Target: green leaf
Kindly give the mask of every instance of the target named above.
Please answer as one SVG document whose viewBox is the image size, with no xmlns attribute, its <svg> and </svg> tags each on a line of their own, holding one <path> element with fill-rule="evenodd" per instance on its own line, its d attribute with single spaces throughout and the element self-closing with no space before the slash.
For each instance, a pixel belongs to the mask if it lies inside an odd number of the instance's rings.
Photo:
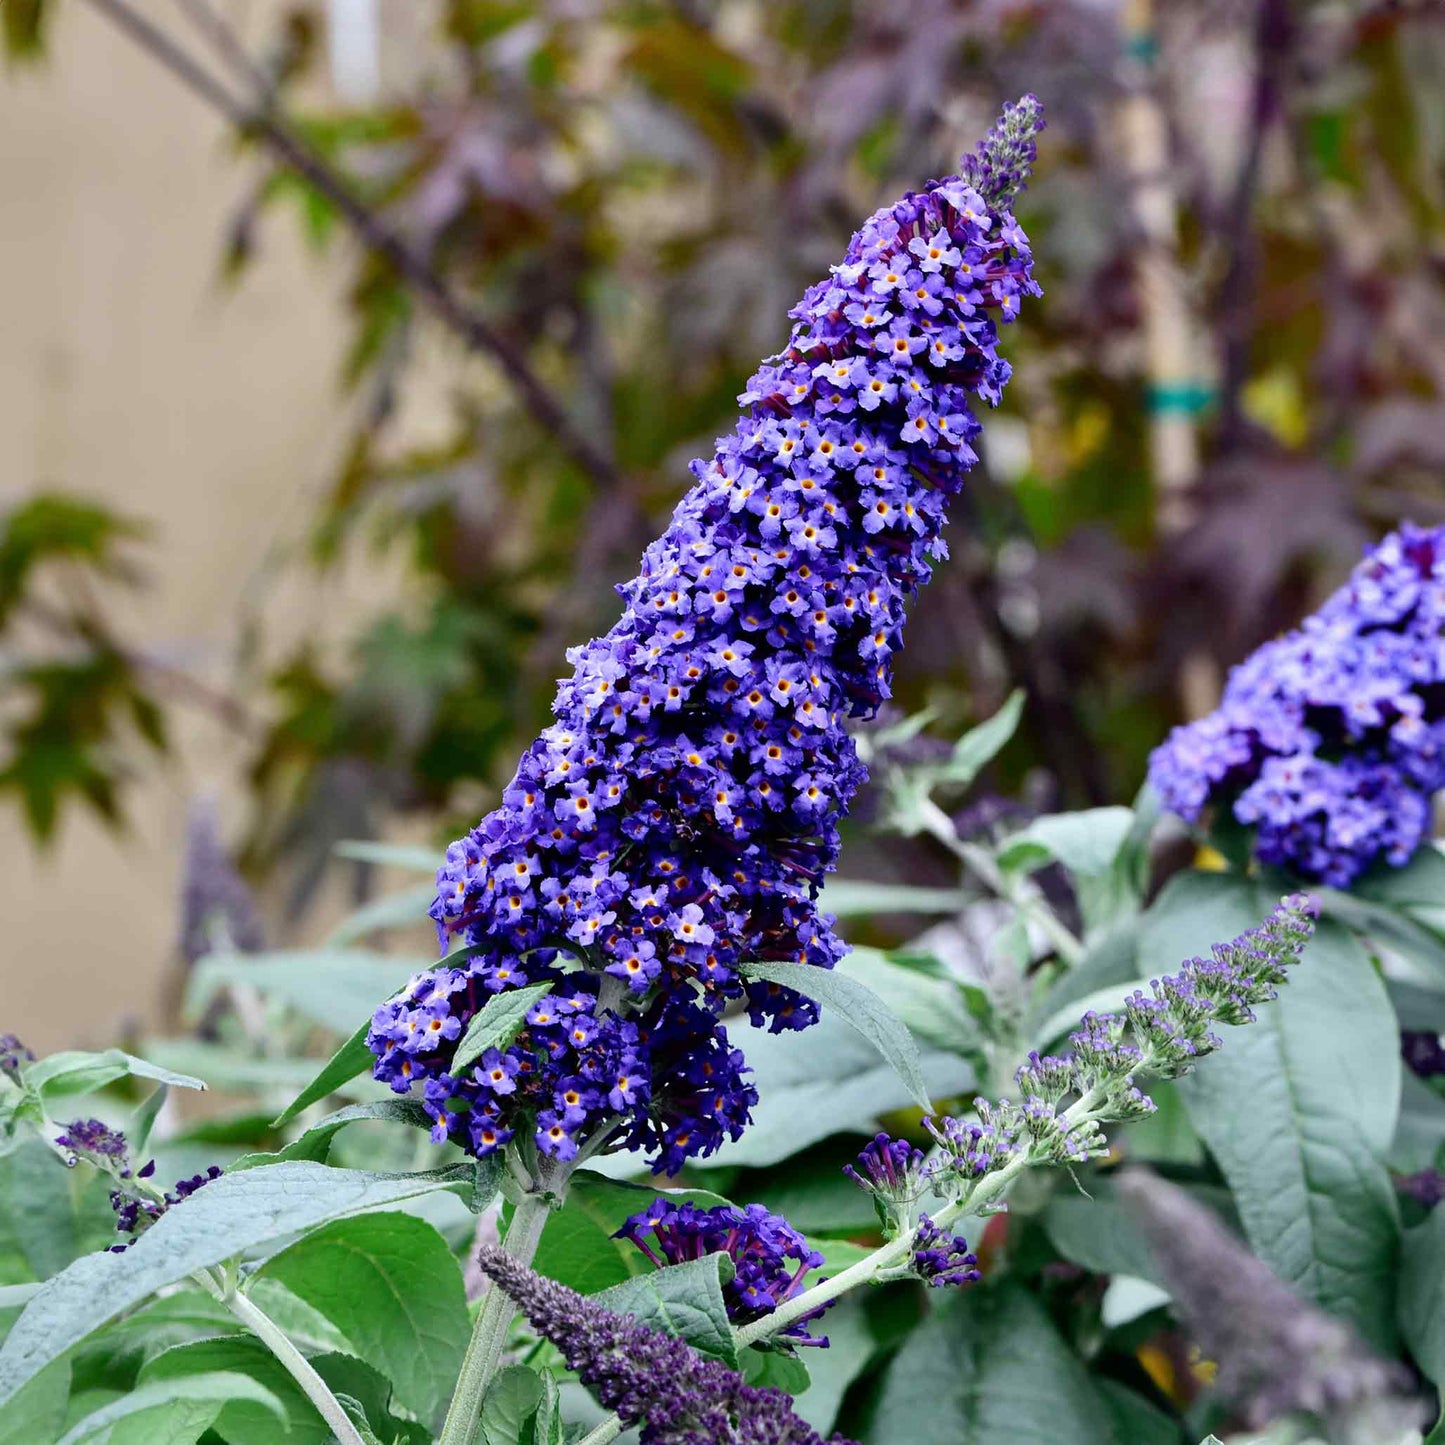
<svg viewBox="0 0 1445 1445">
<path fill-rule="evenodd" d="M 1083 1364 L 1057 1333 L 1040 1304 L 1022 1286 L 1007 1284 L 954 1292 L 911 1336 L 885 1372 L 868 1439 L 871 1445 L 1058 1445 L 1116 1445 L 1115 1416 Z"/>
<path fill-rule="evenodd" d="M 418 1101 L 406 1096 L 371 1103 L 350 1105 L 326 1117 L 275 1153 L 248 1153 L 227 1166 L 227 1172 L 232 1174 L 260 1166 L 288 1160 L 307 1160 L 326 1163 L 336 1134 L 352 1123 L 377 1120 L 400 1123 L 415 1128 L 430 1129 L 432 1121 Z"/>
<path fill-rule="evenodd" d="M 284 1415 L 281 1431 L 271 1411 L 252 1401 L 238 1398 L 226 1402 L 215 1424 L 214 1431 L 230 1445 L 275 1445 L 282 1438 L 286 1445 L 333 1445 L 334 1436 L 317 1410 L 286 1369 L 257 1338 L 247 1333 L 228 1337 L 204 1339 L 172 1347 L 151 1358 L 140 1372 L 138 1384 L 162 1388 L 218 1371 L 244 1375 L 267 1389 L 280 1402 Z M 143 1432 L 126 1445 L 149 1445 Z"/>
<path fill-rule="evenodd" d="M 809 1369 L 798 1357 L 775 1350 L 764 1350 L 749 1346 L 741 1354 L 740 1369 L 746 1383 L 757 1388 L 776 1388 L 795 1398 L 807 1391 L 811 1382 Z"/>
<path fill-rule="evenodd" d="M 65 1421 L 71 1385 L 71 1368 L 69 1362 L 62 1360 L 53 1363 L 34 1377 L 0 1409 L 0 1440 L 12 1441 L 19 1445 L 49 1445 L 59 1437 Z"/>
<path fill-rule="evenodd" d="M 1013 737 L 1022 716 L 1025 698 L 1022 689 L 1014 691 L 993 716 L 964 734 L 955 745 L 950 758 L 938 771 L 938 780 L 963 787 L 970 785 L 979 773 Z"/>
<path fill-rule="evenodd" d="M 80 1358 L 93 1355 L 110 1363 L 138 1358 L 141 1366 L 167 1349 L 201 1339 L 239 1333 L 242 1327 L 227 1308 L 212 1296 L 197 1288 L 184 1288 L 145 1304 L 106 1326 L 81 1347 Z"/>
<path fill-rule="evenodd" d="M 1384 1162 L 1395 1130 L 1400 1084 L 1397 1026 L 1382 984 L 1359 942 L 1341 927 L 1323 921 L 1277 1000 L 1260 1008 L 1255 1024 L 1218 1029 L 1225 1046 L 1177 1084 L 1192 1123 L 1211 1150 L 1232 1189 L 1246 1236 L 1254 1249 L 1281 1278 L 1330 1312 L 1350 1318 L 1372 1345 L 1392 1353 L 1395 1333 L 1393 1295 L 1398 1226 L 1394 1193 Z M 1143 919 L 1140 966 L 1154 976 L 1259 922 L 1274 899 L 1237 875 L 1179 874 Z"/>
<path fill-rule="evenodd" d="M 1109 871 L 1134 825 L 1134 812 L 1128 807 L 1112 806 L 1067 813 L 1041 816 L 1010 837 L 998 854 L 998 862 L 1005 868 L 1032 869 L 1052 858 L 1073 873 L 1089 878 Z"/>
<path fill-rule="evenodd" d="M 142 1386 L 88 1416 L 64 1436 L 61 1445 L 80 1445 L 124 1423 L 131 1427 L 144 1426 L 144 1434 L 133 1437 L 153 1445 L 192 1445 L 216 1420 L 229 1401 L 245 1400 L 268 1410 L 285 1425 L 285 1408 L 272 1392 L 242 1373 L 217 1372 Z M 116 1433 L 107 1433 L 107 1440 L 117 1440 Z"/>
<path fill-rule="evenodd" d="M 24 1139 L 8 1153 L 0 1157 L 0 1266 L 14 1280 L 49 1278 L 80 1255 L 115 1242 L 114 1214 L 108 1203 L 109 1184 L 105 1177 L 88 1166 L 69 1169 L 45 1142 L 34 1136 Z"/>
<path fill-rule="evenodd" d="M 725 1254 L 718 1253 L 664 1268 L 613 1287 L 593 1296 L 594 1301 L 615 1314 L 634 1316 L 640 1325 L 684 1339 L 703 1355 L 720 1360 L 735 1370 L 739 1362 L 723 1295 L 723 1269 L 731 1270 L 731 1263 Z"/>
<path fill-rule="evenodd" d="M 888 1000 L 888 1006 L 916 1037 L 941 1049 L 971 1057 L 979 1054 L 984 1044 L 984 1032 L 966 1000 L 963 984 L 949 977 L 939 978 L 918 968 L 901 965 L 882 950 L 856 946 L 835 967 L 834 971 L 863 985 L 879 998 Z"/>
<path fill-rule="evenodd" d="M 927 1112 L 932 1111 L 918 1049 L 911 1033 L 877 994 L 853 977 L 838 971 L 790 964 L 750 961 L 741 966 L 745 976 L 792 989 L 836 1010 L 838 1015 L 875 1048 L 903 1081 L 912 1099 Z"/>
<path fill-rule="evenodd" d="M 1426 1377 L 1439 1388 L 1445 1389 L 1445 1311 L 1441 1308 L 1445 1295 L 1445 1208 L 1435 1208 L 1423 1223 L 1405 1233 L 1401 1255 L 1398 1320 L 1401 1334 L 1412 1356 Z"/>
<path fill-rule="evenodd" d="M 838 1016 L 839 1010 L 828 1010 L 817 1025 L 802 1032 L 774 1035 L 755 1029 L 743 1043 L 760 1099 L 753 1111 L 753 1122 L 740 1141 L 724 1145 L 716 1154 L 694 1162 L 693 1168 L 773 1164 L 831 1135 L 848 1132 L 873 1134 L 882 1115 L 910 1105 L 910 1092 L 893 1069 L 879 1061 L 875 1049 Z M 929 1050 L 922 1053 L 921 1068 L 927 1091 L 941 1099 L 965 1094 L 976 1085 L 975 1069 L 965 1060 L 951 1053 Z"/>
<path fill-rule="evenodd" d="M 388 894 L 374 900 L 352 913 L 333 930 L 327 941 L 329 946 L 336 947 L 381 930 L 424 925 L 430 930 L 434 927 L 427 911 L 436 895 L 436 885 L 429 884 Z"/>
<path fill-rule="evenodd" d="M 423 1423 L 398 1417 L 392 1410 L 393 1390 L 390 1382 L 373 1366 L 349 1353 L 332 1353 L 313 1355 L 311 1363 L 346 1409 L 355 1404 L 360 1417 L 382 1445 L 433 1445 L 434 1435 Z M 358 1412 L 351 1411 L 354 1420 L 358 1419 Z"/>
<path fill-rule="evenodd" d="M 1179 1445 L 1180 1429 L 1178 1422 L 1143 1397 L 1116 1381 L 1104 1376 L 1097 1376 L 1097 1385 L 1115 1420 L 1115 1439 L 1123 1445 Z"/>
<path fill-rule="evenodd" d="M 137 1107 L 125 1132 L 134 1157 L 143 1158 L 157 1118 L 169 1095 L 169 1086 L 162 1083 Z"/>
<path fill-rule="evenodd" d="M 806 1363 L 810 1379 L 808 1388 L 795 1402 L 795 1411 L 816 1430 L 825 1436 L 836 1427 L 855 1423 L 839 1419 L 840 1408 L 850 1385 L 866 1368 L 877 1350 L 877 1343 L 868 1321 L 866 1301 L 858 1296 L 867 1292 L 861 1291 L 844 1297 L 827 1312 L 824 1332 L 830 1341 L 828 1349 L 810 1349 Z"/>
<path fill-rule="evenodd" d="M 27 1067 L 23 1075 L 26 1085 L 48 1100 L 95 1092 L 124 1077 L 131 1076 L 158 1081 L 163 1084 L 199 1090 L 208 1087 L 201 1079 L 167 1069 L 116 1048 L 99 1053 L 68 1051 L 50 1055 Z"/>
<path fill-rule="evenodd" d="M 369 1021 L 379 1004 L 405 986 L 412 977 L 432 966 L 431 961 L 396 957 L 361 950 L 337 949 L 249 954 L 216 954 L 202 959 L 191 973 L 185 1007 L 190 1018 L 200 1017 L 221 989 L 242 982 L 334 1033 L 342 1035 Z"/>
<path fill-rule="evenodd" d="M 543 1400 L 544 1390 L 542 1379 L 538 1372 L 524 1365 L 512 1365 L 501 1371 L 489 1387 L 483 1400 L 481 1427 L 484 1445 L 531 1445 L 532 1433 L 528 1427 L 534 1419 Z"/>
<path fill-rule="evenodd" d="M 583 1294 L 591 1294 L 652 1271 L 653 1266 L 634 1244 L 614 1237 L 627 1218 L 648 1208 L 659 1195 L 708 1207 L 728 1203 L 721 1196 L 700 1190 L 662 1190 L 655 1187 L 615 1181 L 590 1171 L 581 1171 L 571 1178 L 564 1207 L 549 1216 L 532 1266 L 540 1273 Z"/>
<path fill-rule="evenodd" d="M 443 854 L 420 846 L 388 844 L 362 840 L 345 840 L 337 844 L 333 851 L 342 858 L 435 875 L 445 860 Z"/>
<path fill-rule="evenodd" d="M 7 1399 L 40 1369 L 105 1323 L 167 1285 L 265 1243 L 348 1214 L 471 1183 L 471 1171 L 451 1169 L 413 1175 L 391 1175 L 332 1168 L 299 1160 L 223 1176 L 165 1215 L 124 1252 L 93 1254 L 78 1260 L 52 1279 L 33 1297 L 0 1348 L 0 1401 Z"/>
<path fill-rule="evenodd" d="M 325 1098 L 356 1076 L 371 1069 L 375 1060 L 366 1042 L 370 1023 L 363 1023 L 331 1057 L 312 1081 L 272 1123 L 272 1128 L 282 1128 L 313 1104 Z"/>
<path fill-rule="evenodd" d="M 841 917 L 864 916 L 886 913 L 954 914 L 963 910 L 972 899 L 964 890 L 832 878 L 825 886 L 819 900 L 819 908 Z"/>
<path fill-rule="evenodd" d="M 270 1259 L 258 1270 L 258 1277 L 274 1279 L 327 1318 L 352 1344 L 356 1355 L 376 1365 L 391 1380 L 400 1403 L 423 1419 L 430 1419 L 446 1402 L 457 1379 L 470 1328 L 460 1268 L 442 1236 L 428 1223 L 409 1214 L 386 1212 L 340 1220 L 316 1230 Z"/>
<path fill-rule="evenodd" d="M 494 994 L 473 1018 L 456 1051 L 450 1070 L 455 1076 L 490 1049 L 503 1049 L 509 1045 L 523 1026 L 527 1012 L 540 999 L 551 991 L 552 984 L 545 983 Z"/>
</svg>

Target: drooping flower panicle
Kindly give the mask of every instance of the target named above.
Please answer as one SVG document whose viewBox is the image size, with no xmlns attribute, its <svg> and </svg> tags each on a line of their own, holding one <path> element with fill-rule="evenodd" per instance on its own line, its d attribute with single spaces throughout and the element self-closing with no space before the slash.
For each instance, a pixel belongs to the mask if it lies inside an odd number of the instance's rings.
<svg viewBox="0 0 1445 1445">
<path fill-rule="evenodd" d="M 1232 672 L 1216 712 L 1174 731 L 1151 759 L 1149 779 L 1169 809 L 1194 822 L 1211 803 L 1230 810 L 1237 821 L 1255 829 L 1255 848 L 1260 861 L 1288 868 L 1300 877 L 1344 887 L 1377 860 L 1403 866 L 1429 832 L 1431 796 L 1445 786 L 1445 526 L 1427 530 L 1407 524 L 1368 553 L 1345 584 L 1298 630 L 1264 645 Z"/>
<path fill-rule="evenodd" d="M 487 1247 L 479 1256 L 480 1268 L 508 1294 L 542 1337 L 553 1343 L 598 1402 L 617 1413 L 625 1427 L 640 1426 L 642 1445 L 825 1445 L 821 1437 L 793 1413 L 788 1397 L 778 1389 L 751 1387 L 721 1362 L 701 1357 L 682 1340 L 642 1327 L 630 1316 L 615 1316 L 593 1301 L 536 1274 L 497 1247 Z M 850 1445 L 840 1436 L 833 1436 L 830 1445 Z"/>
<path fill-rule="evenodd" d="M 888 696 L 907 603 L 942 555 L 946 505 L 975 459 L 975 400 L 996 403 L 1009 376 L 997 334 L 1035 287 L 1027 239 L 1002 203 L 1022 184 L 1039 115 L 1031 99 L 969 161 L 971 177 L 938 181 L 875 214 L 854 237 L 843 262 L 801 299 L 786 348 L 761 366 L 740 397 L 745 412 L 711 459 L 692 465 L 696 482 L 622 594 L 627 610 L 611 631 L 568 654 L 575 672 L 558 690 L 554 722 L 526 751 L 499 808 L 449 849 L 432 912 L 444 947 L 464 950 L 378 1010 L 369 1037 L 378 1076 L 400 1092 L 419 1084 L 439 1132 L 483 1156 L 525 1127 L 541 1153 L 565 1158 L 606 1129 L 669 1172 L 742 1132 L 755 1094 L 718 1018 L 727 1001 L 745 997 L 753 1024 L 777 1031 L 807 1027 L 818 1015 L 806 992 L 746 979 L 742 965 L 754 959 L 830 968 L 845 948 L 815 902 L 838 851 L 838 823 L 865 776 L 844 721 L 871 717 Z M 502 1053 L 510 1061 L 496 1082 L 476 1066 L 450 1071 L 457 1040 L 491 995 L 542 981 L 569 1012 L 565 1031 L 533 1020 Z"/>
<path fill-rule="evenodd" d="M 825 1256 L 809 1247 L 805 1238 L 784 1217 L 770 1213 L 763 1205 L 702 1207 L 658 1198 L 648 1209 L 630 1217 L 617 1234 L 632 1241 L 659 1267 L 722 1252 L 732 1260 L 735 1277 L 723 1288 L 729 1319 L 743 1325 L 763 1316 L 802 1290 L 805 1275 L 823 1265 Z M 826 1344 L 808 1334 L 805 1324 L 821 1314 L 821 1310 L 793 1323 L 780 1336 L 795 1343 Z"/>
</svg>

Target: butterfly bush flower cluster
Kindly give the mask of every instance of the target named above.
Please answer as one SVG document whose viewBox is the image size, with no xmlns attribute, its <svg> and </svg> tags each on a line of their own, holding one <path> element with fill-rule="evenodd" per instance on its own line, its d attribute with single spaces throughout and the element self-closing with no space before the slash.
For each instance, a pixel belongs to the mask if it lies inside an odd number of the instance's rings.
<svg viewBox="0 0 1445 1445">
<path fill-rule="evenodd" d="M 694 484 L 622 593 L 627 610 L 611 631 L 568 654 L 574 670 L 556 694 L 554 723 L 527 749 L 498 809 L 449 849 L 432 912 L 447 959 L 377 1011 L 369 1035 L 377 1077 L 403 1093 L 418 1085 L 438 1134 L 483 1157 L 520 1135 L 546 1157 L 570 1159 L 589 1141 L 643 1150 L 667 1173 L 741 1135 L 757 1096 L 719 1018 L 730 1001 L 743 1000 L 754 1026 L 801 1030 L 818 1017 L 806 992 L 746 978 L 749 960 L 829 969 L 845 949 L 815 901 L 839 848 L 838 824 L 865 775 L 844 722 L 872 717 L 887 697 L 908 601 L 946 551 L 940 535 L 948 503 L 976 459 L 974 402 L 997 403 L 1011 370 L 998 353 L 998 329 L 1036 289 L 1028 242 L 1004 203 L 1022 183 L 1041 120 L 1033 99 L 1010 109 L 960 175 L 932 184 L 874 215 L 855 236 L 842 263 L 802 297 L 786 348 L 761 366 L 740 397 L 745 412 L 711 459 L 693 463 Z M 452 1068 L 458 1042 L 488 1000 L 521 986 L 551 985 L 516 1036 L 479 1063 Z"/>
<path fill-rule="evenodd" d="M 1445 527 L 1426 529 L 1406 525 L 1366 555 L 1346 583 L 1300 629 L 1263 646 L 1232 672 L 1217 711 L 1175 731 L 1151 757 L 1150 780 L 1168 807 L 1192 822 L 1211 804 L 1228 807 L 1237 821 L 1255 829 L 1257 856 L 1306 878 L 1344 888 L 1377 859 L 1400 867 L 1429 832 L 1431 796 L 1445 786 Z"/>
<path fill-rule="evenodd" d="M 658 1267 L 725 1252 L 734 1265 L 734 1277 L 723 1289 L 729 1318 L 737 1325 L 758 1319 L 801 1291 L 804 1276 L 823 1265 L 825 1256 L 809 1247 L 804 1237 L 783 1217 L 770 1213 L 763 1205 L 700 1207 L 659 1198 L 646 1210 L 630 1217 L 617 1234 L 632 1241 Z M 827 1345 L 827 1339 L 814 1339 L 805 1326 L 823 1312 L 819 1310 L 791 1324 L 779 1336 L 796 1344 Z"/>
<path fill-rule="evenodd" d="M 642 1445 L 847 1445 L 851 1444 L 836 1434 L 827 1442 L 793 1413 L 788 1396 L 778 1389 L 751 1387 L 719 1361 L 701 1357 L 682 1340 L 641 1326 L 632 1316 L 613 1315 L 595 1301 L 536 1274 L 496 1246 L 481 1251 L 479 1266 L 517 1305 L 540 1335 L 556 1346 L 587 1389 L 606 1408 L 616 1412 L 624 1427 L 639 1427 Z"/>
<path fill-rule="evenodd" d="M 1176 1078 L 1221 1044 L 1214 1027 L 1253 1022 L 1255 1007 L 1274 998 L 1313 932 L 1317 906 L 1309 896 L 1286 896 L 1266 921 L 1226 944 L 1215 944 L 1209 957 L 1189 960 L 1174 974 L 1153 981 L 1148 992 L 1135 991 L 1118 1013 L 1088 1013 L 1068 1040 L 1069 1052 L 1056 1056 L 1032 1053 L 1016 1075 L 1020 1101 L 977 1101 L 973 1118 L 945 1117 L 924 1120 L 937 1146 L 928 1159 L 907 1143 L 879 1135 L 846 1173 L 875 1197 L 891 1238 L 915 1229 L 909 1208 L 927 1186 L 946 1197 L 952 1209 L 993 1203 L 1003 1183 L 1025 1167 L 1081 1163 L 1107 1152 L 1102 1125 L 1142 1117 L 1156 1107 L 1137 1085 L 1140 1078 Z M 926 1216 L 920 1216 L 912 1242 L 911 1271 L 934 1284 L 968 1283 L 978 1275 L 965 1241 Z"/>
<path fill-rule="evenodd" d="M 109 1247 L 112 1253 L 123 1253 L 137 1237 L 173 1206 L 182 1202 L 206 1184 L 221 1176 L 223 1171 L 217 1166 L 178 1182 L 171 1191 L 162 1191 L 150 1183 L 156 1168 L 154 1159 L 133 1170 L 126 1135 L 93 1118 L 73 1120 L 54 1140 L 58 1148 L 67 1152 L 71 1167 L 83 1160 L 110 1175 L 118 1183 L 109 1196 L 118 1232 L 130 1236 L 123 1242 Z"/>
</svg>

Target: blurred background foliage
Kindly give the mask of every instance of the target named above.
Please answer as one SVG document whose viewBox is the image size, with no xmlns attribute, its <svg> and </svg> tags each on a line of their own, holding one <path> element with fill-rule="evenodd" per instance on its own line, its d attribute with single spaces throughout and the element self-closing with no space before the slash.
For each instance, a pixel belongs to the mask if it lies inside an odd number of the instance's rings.
<svg viewBox="0 0 1445 1445">
<path fill-rule="evenodd" d="M 41 64 L 56 4 L 91 7 L 229 122 L 249 161 L 217 263 L 244 288 L 278 226 L 297 226 L 346 284 L 355 429 L 286 566 L 314 575 L 353 565 L 405 568 L 403 597 L 332 647 L 306 637 L 278 660 L 263 646 L 261 616 L 237 617 L 236 674 L 224 690 L 155 659 L 107 622 L 114 589 L 144 586 L 149 525 L 95 500 L 45 493 L 11 510 L 0 532 L 1 787 L 44 841 L 74 805 L 123 821 L 130 782 L 159 763 L 174 708 L 206 707 L 246 737 L 251 805 L 241 861 L 254 876 L 284 867 L 295 911 L 313 895 L 337 839 L 380 836 L 401 816 L 447 838 L 474 822 L 545 715 L 565 649 L 611 621 L 618 582 L 684 490 L 687 464 L 729 426 L 742 382 L 783 337 L 787 309 L 872 207 L 952 165 L 1008 97 L 1033 89 L 1050 115 L 1036 181 L 1021 205 L 1046 293 L 1008 338 L 1016 375 L 949 537 L 954 556 L 919 603 L 900 671 L 900 705 L 931 709 L 948 737 L 1020 686 L 1029 698 L 1019 745 L 995 787 L 1046 811 L 1128 798 L 1170 723 L 1211 706 L 1226 667 L 1305 610 L 1397 519 L 1445 520 L 1445 5 L 1331 0 L 911 0 L 453 0 L 424 7 L 434 25 L 410 77 L 364 105 L 341 105 L 321 81 L 334 6 L 296 4 L 259 44 L 211 0 L 3 0 L 11 60 Z M 452 338 L 448 438 L 417 451 L 399 424 L 433 335 Z"/>
</svg>

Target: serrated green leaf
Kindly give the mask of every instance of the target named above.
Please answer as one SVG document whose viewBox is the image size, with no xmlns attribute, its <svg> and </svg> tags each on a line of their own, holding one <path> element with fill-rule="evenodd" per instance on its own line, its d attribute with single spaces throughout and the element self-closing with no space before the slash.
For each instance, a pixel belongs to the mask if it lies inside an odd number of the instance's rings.
<svg viewBox="0 0 1445 1445">
<path fill-rule="evenodd" d="M 106 1433 L 106 1439 L 116 1440 L 115 1430 L 124 1422 L 133 1427 L 143 1424 L 145 1433 L 136 1437 L 157 1445 L 192 1445 L 215 1421 L 230 1400 L 243 1400 L 269 1410 L 284 1427 L 285 1409 L 273 1393 L 246 1375 L 233 1372 L 216 1372 L 142 1386 L 88 1416 L 65 1435 L 59 1445 L 81 1445 Z"/>
<path fill-rule="evenodd" d="M 446 1403 L 457 1378 L 470 1329 L 460 1267 L 439 1232 L 420 1218 L 397 1212 L 382 1212 L 337 1221 L 316 1230 L 266 1261 L 256 1277 L 274 1279 L 327 1318 L 352 1344 L 356 1355 L 375 1364 L 391 1382 L 401 1403 L 421 1418 L 430 1419 Z"/>
<path fill-rule="evenodd" d="M 552 984 L 545 983 L 494 994 L 473 1018 L 457 1049 L 449 1071 L 455 1076 L 489 1050 L 506 1048 L 523 1026 L 526 1014 L 535 1003 L 551 991 Z"/>
<path fill-rule="evenodd" d="M 737 1353 L 723 1295 L 723 1270 L 732 1268 L 725 1254 L 716 1253 L 649 1273 L 594 1295 L 594 1302 L 619 1315 L 632 1314 L 643 1326 L 681 1338 L 703 1355 L 723 1361 L 731 1368 L 737 1368 Z"/>
<path fill-rule="evenodd" d="M 92 1254 L 76 1261 L 51 1280 L 32 1298 L 0 1348 L 0 1402 L 8 1398 L 43 1367 L 105 1323 L 163 1287 L 258 1246 L 336 1218 L 443 1189 L 471 1187 L 470 1169 L 448 1169 L 413 1175 L 391 1175 L 332 1168 L 299 1160 L 223 1176 L 165 1215 L 124 1252 Z"/>
<path fill-rule="evenodd" d="M 336 1051 L 312 1080 L 282 1113 L 273 1120 L 271 1128 L 283 1128 L 307 1108 L 335 1092 L 339 1087 L 372 1067 L 374 1058 L 366 1042 L 369 1027 L 368 1023 L 360 1026 Z"/>
<path fill-rule="evenodd" d="M 749 961 L 741 967 L 745 976 L 795 990 L 835 1010 L 842 1019 L 873 1046 L 904 1083 L 914 1101 L 927 1112 L 933 1112 L 916 1043 L 908 1029 L 877 994 L 856 979 L 843 972 L 795 964 Z"/>
</svg>

